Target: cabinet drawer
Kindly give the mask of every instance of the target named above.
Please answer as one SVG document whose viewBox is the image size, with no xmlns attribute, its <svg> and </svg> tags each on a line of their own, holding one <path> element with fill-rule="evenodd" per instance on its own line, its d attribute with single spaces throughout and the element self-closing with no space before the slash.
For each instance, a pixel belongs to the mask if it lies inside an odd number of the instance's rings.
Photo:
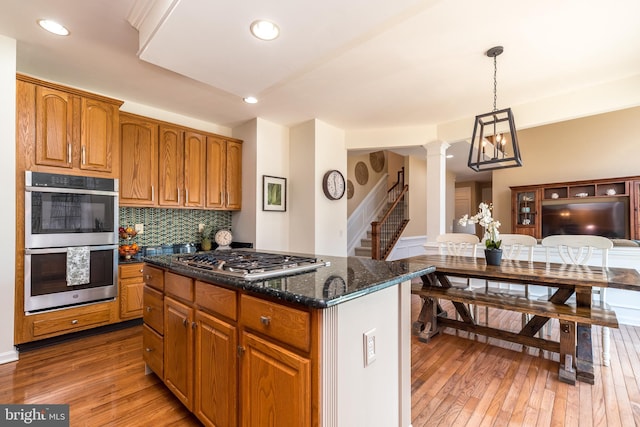
<svg viewBox="0 0 640 427">
<path fill-rule="evenodd" d="M 237 320 L 237 295 L 236 291 L 219 287 L 211 284 L 205 283 L 197 280 L 195 284 L 196 290 L 196 303 L 197 305 L 214 313 L 219 314 L 233 320 Z"/>
<path fill-rule="evenodd" d="M 188 277 L 169 272 L 167 272 L 165 276 L 165 293 L 182 299 L 190 302 L 194 301 L 194 280 Z"/>
<path fill-rule="evenodd" d="M 119 265 L 119 279 L 132 278 L 143 278 L 143 269 L 144 263 L 134 263 L 132 264 L 127 264 Z"/>
<path fill-rule="evenodd" d="M 163 333 L 164 319 L 163 294 L 145 285 L 143 296 L 143 322 L 159 333 Z"/>
<path fill-rule="evenodd" d="M 300 349 L 304 351 L 310 351 L 310 313 L 308 312 L 280 305 L 244 294 L 241 297 L 241 321 L 242 325 Z"/>
<path fill-rule="evenodd" d="M 143 277 L 146 284 L 161 291 L 165 290 L 164 289 L 164 270 L 145 264 L 143 268 Z"/>
<path fill-rule="evenodd" d="M 155 372 L 158 377 L 163 378 L 163 337 L 150 328 L 146 324 L 143 327 L 143 359 L 150 369 Z"/>
<path fill-rule="evenodd" d="M 36 337 L 59 332 L 71 332 L 101 325 L 109 323 L 111 315 L 111 309 L 107 307 L 92 312 L 80 314 L 63 314 L 63 312 L 58 316 L 49 319 L 37 320 L 33 322 L 33 336 Z"/>
</svg>

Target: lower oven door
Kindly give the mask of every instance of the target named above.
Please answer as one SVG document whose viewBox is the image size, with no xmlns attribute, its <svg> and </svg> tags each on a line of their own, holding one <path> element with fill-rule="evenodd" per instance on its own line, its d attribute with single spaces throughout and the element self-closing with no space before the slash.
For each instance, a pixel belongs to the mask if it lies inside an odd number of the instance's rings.
<svg viewBox="0 0 640 427">
<path fill-rule="evenodd" d="M 32 312 L 112 299 L 117 295 L 117 265 L 118 256 L 117 245 L 89 246 L 89 282 L 81 285 L 69 285 L 67 281 L 67 248 L 25 249 L 25 312 Z"/>
</svg>

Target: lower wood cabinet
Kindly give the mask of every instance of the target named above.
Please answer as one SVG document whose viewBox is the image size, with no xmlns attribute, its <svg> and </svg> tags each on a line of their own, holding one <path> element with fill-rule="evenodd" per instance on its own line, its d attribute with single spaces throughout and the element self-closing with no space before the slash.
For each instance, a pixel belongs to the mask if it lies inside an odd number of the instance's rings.
<svg viewBox="0 0 640 427">
<path fill-rule="evenodd" d="M 144 287 L 143 272 L 143 263 L 136 263 L 134 264 L 123 264 L 119 266 L 119 273 L 118 277 L 119 285 L 119 295 L 120 319 L 125 320 L 142 317 L 143 305 L 143 291 Z"/>
<path fill-rule="evenodd" d="M 311 364 L 310 360 L 273 343 L 248 332 L 243 332 L 241 336 L 242 359 L 241 366 L 241 427 L 261 427 L 267 425 L 282 427 L 304 427 L 311 426 Z"/>
<path fill-rule="evenodd" d="M 148 286 L 144 288 L 144 321 L 143 342 L 144 360 L 148 367 L 164 380 L 165 384 L 204 425 L 219 427 L 261 427 L 268 425 L 283 427 L 304 427 L 314 425 L 319 415 L 311 403 L 319 397 L 312 383 L 313 371 L 318 378 L 319 360 L 313 349 L 318 349 L 318 344 L 310 345 L 314 322 L 309 310 L 295 308 L 264 300 L 230 289 L 198 281 L 170 272 L 165 272 L 163 293 Z M 283 332 L 288 326 L 292 332 L 287 335 Z M 159 306 L 164 307 L 160 316 Z M 149 286 L 150 277 L 145 280 Z"/>
<path fill-rule="evenodd" d="M 193 382 L 194 358 L 193 331 L 195 327 L 194 316 L 194 309 L 169 297 L 165 297 L 164 302 L 164 381 L 166 385 L 182 402 L 189 410 L 193 410 Z"/>
<path fill-rule="evenodd" d="M 195 405 L 194 414 L 207 426 L 237 426 L 238 395 L 237 372 L 237 328 L 230 324 L 215 317 L 200 311 L 196 311 L 195 356 Z"/>
</svg>

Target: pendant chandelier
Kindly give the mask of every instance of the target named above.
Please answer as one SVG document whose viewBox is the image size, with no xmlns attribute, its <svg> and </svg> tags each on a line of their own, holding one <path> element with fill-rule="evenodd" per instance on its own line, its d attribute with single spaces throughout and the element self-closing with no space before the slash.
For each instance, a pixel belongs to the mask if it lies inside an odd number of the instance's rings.
<svg viewBox="0 0 640 427">
<path fill-rule="evenodd" d="M 513 115 L 510 108 L 497 110 L 497 56 L 503 52 L 503 46 L 497 46 L 487 50 L 486 55 L 494 58 L 494 92 L 493 111 L 476 116 L 469 155 L 468 166 L 477 172 L 523 166 L 518 145 Z"/>
</svg>

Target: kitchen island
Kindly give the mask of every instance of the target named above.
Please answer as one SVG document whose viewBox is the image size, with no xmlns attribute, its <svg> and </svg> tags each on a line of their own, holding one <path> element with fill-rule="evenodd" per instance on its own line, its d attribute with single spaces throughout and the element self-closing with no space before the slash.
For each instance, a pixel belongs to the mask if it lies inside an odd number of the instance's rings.
<svg viewBox="0 0 640 427">
<path fill-rule="evenodd" d="M 250 280 L 222 275 L 216 270 L 203 270 L 176 263 L 174 256 L 164 255 L 144 258 L 144 359 L 149 370 L 155 372 L 172 392 L 206 425 L 225 426 L 347 426 L 356 425 L 409 427 L 411 422 L 410 406 L 410 280 L 433 271 L 431 266 L 409 260 L 388 262 L 352 257 L 317 257 L 327 264 L 309 272 L 260 280 Z"/>
</svg>

